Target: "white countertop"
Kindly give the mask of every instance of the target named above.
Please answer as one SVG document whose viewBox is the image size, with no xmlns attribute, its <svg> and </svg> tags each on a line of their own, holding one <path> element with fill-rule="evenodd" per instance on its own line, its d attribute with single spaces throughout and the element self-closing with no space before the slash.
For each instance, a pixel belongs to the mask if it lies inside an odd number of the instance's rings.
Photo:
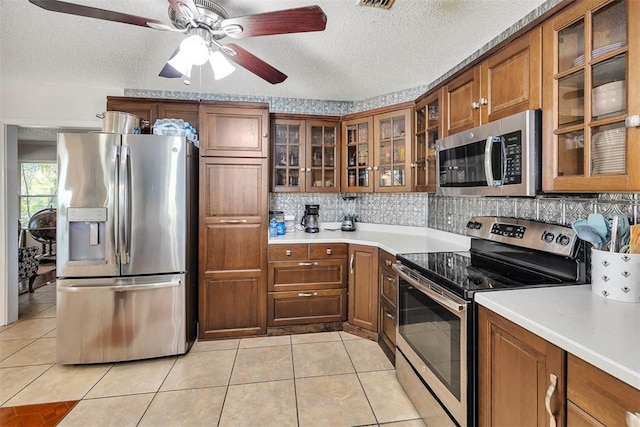
<svg viewBox="0 0 640 427">
<path fill-rule="evenodd" d="M 401 253 L 450 251 L 454 250 L 465 251 L 469 249 L 470 241 L 468 237 L 425 227 L 415 227 L 357 223 L 357 231 L 347 232 L 340 231 L 340 223 L 324 223 L 319 226 L 321 231 L 317 233 L 309 233 L 299 230 L 280 236 L 269 238 L 268 244 L 320 243 L 344 243 L 376 246 L 394 255 Z"/>
<path fill-rule="evenodd" d="M 634 387 L 640 390 L 640 304 L 620 302 L 603 298 L 592 293 L 589 285 L 569 286 L 486 292 L 475 293 L 476 302 L 502 316 Z"/>
</svg>

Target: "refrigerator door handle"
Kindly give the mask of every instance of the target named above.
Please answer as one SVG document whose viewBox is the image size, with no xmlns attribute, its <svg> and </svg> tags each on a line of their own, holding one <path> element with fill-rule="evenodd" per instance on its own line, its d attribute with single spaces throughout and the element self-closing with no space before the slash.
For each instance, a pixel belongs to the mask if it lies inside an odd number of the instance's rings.
<svg viewBox="0 0 640 427">
<path fill-rule="evenodd" d="M 113 239 L 113 246 L 115 249 L 115 253 L 116 263 L 119 263 L 120 255 L 120 235 L 119 224 L 118 220 L 120 211 L 119 194 L 120 161 L 120 146 L 116 146 L 114 153 L 114 157 L 112 170 L 113 196 L 113 201 L 112 205 L 114 208 L 114 220 L 116 221 L 114 226 L 112 235 Z"/>
<path fill-rule="evenodd" d="M 120 163 L 119 180 L 119 232 L 120 236 L 119 241 L 120 263 L 122 265 L 128 264 L 129 260 L 130 217 L 130 181 L 129 177 L 130 155 L 130 151 L 128 146 L 122 146 L 121 151 Z"/>
<path fill-rule="evenodd" d="M 179 279 L 178 281 L 162 282 L 150 284 L 130 285 L 120 285 L 98 286 L 87 285 L 85 286 L 81 285 L 63 286 L 58 287 L 57 291 L 66 292 L 78 292 L 97 291 L 106 292 L 104 291 L 113 292 L 127 292 L 145 290 L 150 290 L 163 288 L 176 287 L 181 285 L 181 281 Z"/>
</svg>

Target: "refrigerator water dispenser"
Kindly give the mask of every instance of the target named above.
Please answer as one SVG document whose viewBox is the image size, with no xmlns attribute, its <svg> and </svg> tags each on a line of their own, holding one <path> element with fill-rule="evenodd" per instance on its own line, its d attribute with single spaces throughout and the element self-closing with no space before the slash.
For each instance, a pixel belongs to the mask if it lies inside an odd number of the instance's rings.
<svg viewBox="0 0 640 427">
<path fill-rule="evenodd" d="M 94 261 L 105 260 L 106 248 L 106 234 L 107 208 L 68 208 L 67 213 L 67 220 L 69 223 L 69 261 Z"/>
</svg>

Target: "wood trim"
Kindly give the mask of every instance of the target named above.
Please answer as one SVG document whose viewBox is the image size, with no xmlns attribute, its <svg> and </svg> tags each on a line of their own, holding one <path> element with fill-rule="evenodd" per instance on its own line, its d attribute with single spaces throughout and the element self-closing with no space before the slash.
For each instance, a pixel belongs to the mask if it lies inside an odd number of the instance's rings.
<svg viewBox="0 0 640 427">
<path fill-rule="evenodd" d="M 348 121 L 355 120 L 371 116 L 389 113 L 390 112 L 400 110 L 406 108 L 411 108 L 415 105 L 415 101 L 410 101 L 406 102 L 397 104 L 374 109 L 346 115 L 341 117 L 343 121 Z"/>
<path fill-rule="evenodd" d="M 341 116 L 323 115 L 301 114 L 282 113 L 270 113 L 270 120 L 306 120 L 321 121 L 336 122 L 340 122 L 342 118 Z"/>
</svg>

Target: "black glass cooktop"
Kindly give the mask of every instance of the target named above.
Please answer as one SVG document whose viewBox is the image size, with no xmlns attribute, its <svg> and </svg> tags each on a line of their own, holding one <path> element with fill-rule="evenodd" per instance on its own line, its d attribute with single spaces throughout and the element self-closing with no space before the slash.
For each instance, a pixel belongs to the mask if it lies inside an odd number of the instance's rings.
<svg viewBox="0 0 640 427">
<path fill-rule="evenodd" d="M 410 253 L 397 255 L 398 260 L 404 265 L 418 271 L 421 275 L 467 299 L 471 299 L 474 292 L 481 291 L 515 288 L 548 286 L 577 283 L 573 281 L 567 281 L 557 277 L 528 269 L 522 266 L 515 266 L 503 261 L 493 259 L 471 252 L 437 252 L 435 253 Z"/>
</svg>

